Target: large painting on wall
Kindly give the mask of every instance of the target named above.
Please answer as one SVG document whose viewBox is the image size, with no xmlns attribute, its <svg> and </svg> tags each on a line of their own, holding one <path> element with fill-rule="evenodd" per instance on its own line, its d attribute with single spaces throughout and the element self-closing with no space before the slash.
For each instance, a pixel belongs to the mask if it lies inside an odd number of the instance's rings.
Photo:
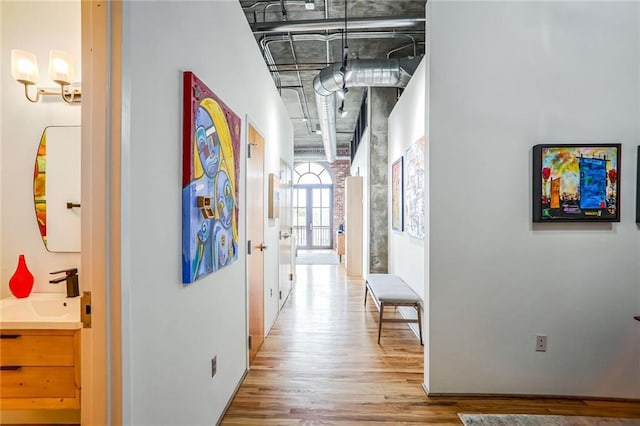
<svg viewBox="0 0 640 426">
<path fill-rule="evenodd" d="M 182 219 L 182 233 L 183 237 L 182 252 L 183 283 L 190 283 L 235 262 L 238 257 L 239 175 L 240 139 L 241 119 L 199 79 L 192 72 L 186 71 L 183 76 L 184 89 L 183 140 Z"/>
<path fill-rule="evenodd" d="M 406 164 L 405 173 L 405 195 L 404 199 L 405 207 L 405 214 L 404 219 L 406 232 L 411 236 L 416 238 L 423 239 L 425 231 L 425 201 L 424 197 L 425 167 L 425 140 L 424 136 L 419 139 L 406 150 L 405 157 Z"/>
<path fill-rule="evenodd" d="M 621 144 L 541 144 L 533 147 L 533 222 L 592 221 L 619 222 L 620 216 L 619 187 Z"/>
<path fill-rule="evenodd" d="M 391 171 L 391 196 L 392 230 L 403 232 L 403 158 L 402 156 L 392 164 Z"/>
</svg>

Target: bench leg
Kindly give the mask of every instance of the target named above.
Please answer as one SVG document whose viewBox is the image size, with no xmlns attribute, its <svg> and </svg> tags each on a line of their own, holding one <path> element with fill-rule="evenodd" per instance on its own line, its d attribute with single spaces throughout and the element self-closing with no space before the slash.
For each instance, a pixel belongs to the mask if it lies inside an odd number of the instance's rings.
<svg viewBox="0 0 640 426">
<path fill-rule="evenodd" d="M 365 289 L 364 302 L 365 307 L 367 302 L 368 287 L 365 283 Z"/>
<path fill-rule="evenodd" d="M 419 330 L 420 344 L 423 345 L 422 333 L 422 329 L 421 310 L 421 306 L 418 302 L 415 307 L 417 311 L 418 324 Z"/>
<path fill-rule="evenodd" d="M 380 344 L 381 331 L 383 319 L 384 307 L 384 302 L 380 302 L 380 308 L 379 321 L 378 338 L 378 342 L 376 343 Z"/>
</svg>

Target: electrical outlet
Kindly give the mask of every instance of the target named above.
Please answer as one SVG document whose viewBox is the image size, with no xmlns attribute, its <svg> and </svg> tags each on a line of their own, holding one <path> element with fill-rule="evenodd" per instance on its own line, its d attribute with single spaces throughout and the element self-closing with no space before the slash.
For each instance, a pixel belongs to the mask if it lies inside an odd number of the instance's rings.
<svg viewBox="0 0 640 426">
<path fill-rule="evenodd" d="M 211 376 L 212 378 L 216 375 L 217 371 L 217 356 L 214 356 L 211 360 Z"/>
<path fill-rule="evenodd" d="M 536 335 L 536 351 L 541 352 L 546 352 L 547 348 L 547 336 L 545 335 Z"/>
</svg>

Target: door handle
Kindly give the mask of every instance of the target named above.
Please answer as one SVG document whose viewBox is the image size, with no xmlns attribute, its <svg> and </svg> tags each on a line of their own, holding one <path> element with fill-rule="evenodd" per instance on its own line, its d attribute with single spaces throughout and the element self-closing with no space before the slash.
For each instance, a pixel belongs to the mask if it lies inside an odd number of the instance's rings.
<svg viewBox="0 0 640 426">
<path fill-rule="evenodd" d="M 269 247 L 263 242 L 259 245 L 254 247 L 260 249 L 260 251 L 263 251 Z"/>
<path fill-rule="evenodd" d="M 292 236 L 288 233 L 286 232 L 282 234 L 282 238 L 285 239 L 287 239 L 291 237 Z"/>
</svg>

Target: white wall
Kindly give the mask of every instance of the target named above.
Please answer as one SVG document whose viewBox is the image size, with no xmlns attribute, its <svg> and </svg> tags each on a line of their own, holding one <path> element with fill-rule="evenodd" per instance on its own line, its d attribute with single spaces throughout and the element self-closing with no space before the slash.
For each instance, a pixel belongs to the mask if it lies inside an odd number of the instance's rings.
<svg viewBox="0 0 640 426">
<path fill-rule="evenodd" d="M 395 274 L 402 278 L 422 299 L 422 336 L 425 347 L 425 383 L 429 383 L 429 350 L 430 346 L 429 331 L 429 276 L 424 272 L 429 270 L 429 169 L 425 174 L 425 236 L 423 240 L 409 236 L 407 232 L 394 231 L 391 226 L 391 178 L 389 178 L 389 193 L 388 197 L 389 225 L 388 256 L 389 273 Z M 391 177 L 391 166 L 400 156 L 404 157 L 406 149 L 420 138 L 426 135 L 427 121 L 426 112 L 426 79 L 427 61 L 425 57 L 421 62 L 391 113 L 388 122 L 389 129 L 388 144 L 388 176 Z M 425 136 L 425 165 L 429 165 L 429 154 L 430 140 Z M 400 308 L 403 315 L 415 317 L 415 311 L 411 308 Z M 406 170 L 405 162 L 402 170 Z"/>
<path fill-rule="evenodd" d="M 80 266 L 80 253 L 49 253 L 42 242 L 34 213 L 33 190 L 33 169 L 40 138 L 45 127 L 52 125 L 80 125 L 80 105 L 71 106 L 57 99 L 45 99 L 34 105 L 25 98 L 23 86 L 11 77 L 11 49 L 28 50 L 37 56 L 40 76 L 39 86 L 56 87 L 48 78 L 48 65 L 49 49 L 68 51 L 73 55 L 76 75 L 80 75 L 81 36 L 80 31 L 80 1 L 43 2 L 1 1 L 0 6 L 0 30 L 2 71 L 0 75 L 1 96 L 0 145 L 0 191 L 2 202 L 0 253 L 0 297 L 10 297 L 8 282 L 15 270 L 19 254 L 24 254 L 29 268 L 35 277 L 34 292 L 66 292 L 65 284 L 49 285 L 49 272 L 65 268 Z M 80 270 L 80 284 L 82 288 L 82 271 Z"/>
<path fill-rule="evenodd" d="M 123 260 L 123 310 L 128 321 L 123 321 L 124 424 L 215 424 L 247 367 L 246 255 L 243 249 L 246 241 L 245 159 L 246 151 L 246 114 L 267 138 L 265 173 L 278 173 L 280 156 L 291 164 L 293 155 L 293 129 L 238 2 L 230 0 L 213 2 L 126 2 L 123 6 L 123 84 L 126 89 L 123 104 L 125 125 L 131 130 L 123 139 L 123 181 L 131 184 L 123 189 L 124 206 L 130 206 L 123 212 L 123 228 L 132 230 L 122 237 L 123 252 L 132 254 Z M 181 281 L 182 73 L 190 69 L 213 90 L 242 120 L 239 244 L 239 261 L 185 287 Z M 265 262 L 265 325 L 271 325 L 278 309 L 277 250 L 267 250 Z M 277 227 L 265 221 L 266 244 L 277 249 Z M 217 375 L 212 380 L 210 361 L 215 354 L 218 362 Z M 268 297 L 270 287 L 274 289 L 272 298 Z"/>
<path fill-rule="evenodd" d="M 429 24 L 427 38 L 431 41 L 428 95 L 430 99 L 430 228 L 430 362 L 427 385 L 432 393 L 462 392 L 571 395 L 640 398 L 640 328 L 632 316 L 640 313 L 640 235 L 634 220 L 635 152 L 640 132 L 640 4 L 631 2 L 454 2 L 434 0 L 427 4 Z M 622 222 L 614 224 L 531 224 L 531 146 L 543 142 L 603 142 L 622 142 L 621 188 Z M 548 352 L 535 352 L 535 334 L 548 334 Z"/>
<path fill-rule="evenodd" d="M 388 120 L 389 131 L 388 144 L 388 176 L 391 177 L 391 165 L 402 156 L 404 156 L 406 149 L 419 139 L 425 135 L 425 93 L 426 65 L 424 59 L 418 67 L 406 88 L 391 113 Z M 425 262 L 425 252 L 428 252 L 428 232 L 425 232 L 425 239 L 421 240 L 410 236 L 405 232 L 396 231 L 391 228 L 391 178 L 389 178 L 389 193 L 388 197 L 389 215 L 389 272 L 399 276 L 427 303 L 424 296 L 425 269 L 429 270 Z M 428 164 L 428 157 L 429 141 L 425 140 L 425 164 Z M 428 200 L 428 173 L 425 177 L 425 200 Z M 428 202 L 424 206 L 428 217 Z"/>
</svg>

